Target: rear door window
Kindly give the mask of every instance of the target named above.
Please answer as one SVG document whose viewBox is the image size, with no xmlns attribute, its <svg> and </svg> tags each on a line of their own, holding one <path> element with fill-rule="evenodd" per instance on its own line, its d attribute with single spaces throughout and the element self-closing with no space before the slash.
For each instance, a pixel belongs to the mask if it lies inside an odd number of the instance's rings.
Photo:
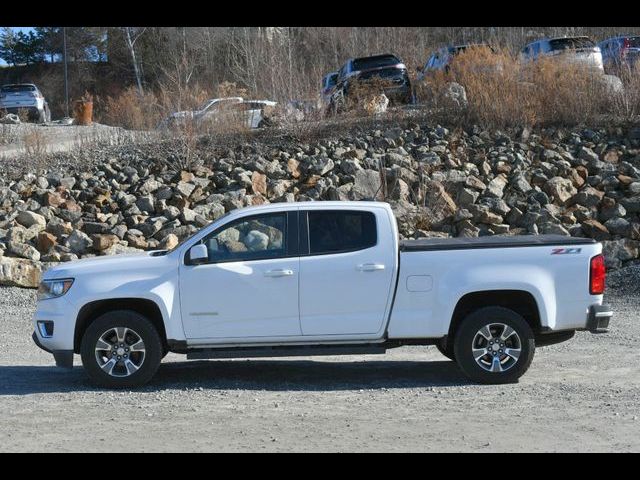
<svg viewBox="0 0 640 480">
<path fill-rule="evenodd" d="M 375 215 L 371 212 L 338 210 L 308 211 L 309 249 L 311 255 L 328 254 L 360 250 L 372 247 L 377 244 L 377 231 Z"/>
<path fill-rule="evenodd" d="M 35 86 L 31 85 L 6 85 L 8 86 L 3 86 L 0 91 L 3 93 L 15 93 L 28 92 L 32 92 L 36 91 L 36 90 Z"/>
</svg>

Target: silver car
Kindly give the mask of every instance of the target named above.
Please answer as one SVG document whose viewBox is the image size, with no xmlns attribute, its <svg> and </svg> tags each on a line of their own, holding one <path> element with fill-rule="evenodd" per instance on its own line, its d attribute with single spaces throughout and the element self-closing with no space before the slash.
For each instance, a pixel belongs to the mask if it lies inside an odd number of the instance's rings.
<svg viewBox="0 0 640 480">
<path fill-rule="evenodd" d="M 204 103 L 198 110 L 177 112 L 174 113 L 162 121 L 158 128 L 170 128 L 180 126 L 192 122 L 199 127 L 220 127 L 237 126 L 252 129 L 265 127 L 271 125 L 270 114 L 277 104 L 276 102 L 267 100 L 245 100 L 241 97 L 228 97 L 211 99 Z"/>
<path fill-rule="evenodd" d="M 602 53 L 604 69 L 607 74 L 618 75 L 622 74 L 627 70 L 631 70 L 640 64 L 640 36 L 619 36 L 606 39 L 598 44 Z"/>
<path fill-rule="evenodd" d="M 542 57 L 555 57 L 569 62 L 582 64 L 604 72 L 602 55 L 599 47 L 589 37 L 581 36 L 579 37 L 564 37 L 545 39 L 540 40 L 527 44 L 522 50 L 520 55 L 522 60 L 526 62 L 534 61 Z"/>
<path fill-rule="evenodd" d="M 43 95 L 34 84 L 7 84 L 0 87 L 0 114 L 5 113 L 19 114 L 22 112 L 26 112 L 30 121 L 36 121 L 39 123 L 49 122 L 51 118 L 49 107 Z"/>
</svg>

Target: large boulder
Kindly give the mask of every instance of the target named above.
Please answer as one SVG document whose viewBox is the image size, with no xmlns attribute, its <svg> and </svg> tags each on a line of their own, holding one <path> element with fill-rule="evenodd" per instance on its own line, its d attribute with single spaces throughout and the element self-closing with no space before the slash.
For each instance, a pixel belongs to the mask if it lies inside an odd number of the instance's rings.
<svg viewBox="0 0 640 480">
<path fill-rule="evenodd" d="M 428 181 L 426 185 L 425 206 L 427 210 L 429 219 L 428 220 L 431 225 L 436 225 L 440 224 L 447 219 L 451 217 L 456 213 L 457 207 L 454 201 L 447 192 L 443 184 L 437 181 Z"/>
<path fill-rule="evenodd" d="M 42 263 L 20 258 L 0 257 L 0 285 L 26 287 L 33 288 L 37 288 L 41 280 L 42 272 Z"/>
<path fill-rule="evenodd" d="M 582 229 L 587 236 L 594 239 L 598 241 L 606 240 L 610 239 L 610 234 L 608 230 L 604 225 L 597 221 L 592 219 L 582 221 Z"/>
<path fill-rule="evenodd" d="M 16 218 L 16 221 L 21 225 L 27 228 L 37 225 L 44 229 L 46 225 L 46 219 L 42 215 L 29 211 L 21 211 Z"/>
<path fill-rule="evenodd" d="M 67 238 L 65 242 L 65 246 L 69 248 L 72 253 L 77 254 L 83 254 L 91 247 L 93 243 L 89 236 L 82 232 L 78 230 L 74 230 Z"/>
<path fill-rule="evenodd" d="M 254 171 L 251 176 L 252 188 L 253 192 L 265 195 L 267 194 L 267 177 L 266 175 L 256 171 Z"/>
<path fill-rule="evenodd" d="M 20 243 L 15 243 L 11 242 L 7 245 L 10 252 L 19 257 L 36 261 L 40 261 L 40 253 L 37 249 L 32 246 L 28 244 Z"/>
<path fill-rule="evenodd" d="M 570 179 L 555 176 L 547 181 L 544 186 L 544 191 L 555 199 L 560 205 L 564 205 L 567 201 L 577 193 L 577 191 Z"/>
<path fill-rule="evenodd" d="M 266 250 L 269 244 L 269 236 L 261 231 L 255 230 L 251 230 L 247 234 L 243 240 L 243 242 L 250 251 L 259 251 Z"/>
<path fill-rule="evenodd" d="M 380 173 L 374 170 L 366 169 L 357 171 L 354 177 L 354 183 L 351 189 L 350 194 L 352 200 L 381 200 L 382 198 L 381 178 Z"/>
</svg>

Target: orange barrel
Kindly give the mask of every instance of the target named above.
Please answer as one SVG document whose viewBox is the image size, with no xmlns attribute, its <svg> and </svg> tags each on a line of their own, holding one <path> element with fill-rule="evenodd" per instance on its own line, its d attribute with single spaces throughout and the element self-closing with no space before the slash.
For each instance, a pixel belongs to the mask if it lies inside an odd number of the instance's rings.
<svg viewBox="0 0 640 480">
<path fill-rule="evenodd" d="M 80 100 L 75 102 L 74 109 L 74 123 L 77 125 L 92 125 L 93 105 L 93 101 L 84 101 Z"/>
</svg>

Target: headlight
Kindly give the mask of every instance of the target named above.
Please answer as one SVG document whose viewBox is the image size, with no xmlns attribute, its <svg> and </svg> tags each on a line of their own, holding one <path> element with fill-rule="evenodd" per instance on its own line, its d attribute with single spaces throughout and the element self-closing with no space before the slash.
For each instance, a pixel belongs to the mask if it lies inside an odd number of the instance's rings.
<svg viewBox="0 0 640 480">
<path fill-rule="evenodd" d="M 73 283 L 74 279 L 68 278 L 69 279 L 48 280 L 42 281 L 39 286 L 38 291 L 38 300 L 41 300 L 60 297 L 65 294 L 71 287 Z"/>
</svg>

